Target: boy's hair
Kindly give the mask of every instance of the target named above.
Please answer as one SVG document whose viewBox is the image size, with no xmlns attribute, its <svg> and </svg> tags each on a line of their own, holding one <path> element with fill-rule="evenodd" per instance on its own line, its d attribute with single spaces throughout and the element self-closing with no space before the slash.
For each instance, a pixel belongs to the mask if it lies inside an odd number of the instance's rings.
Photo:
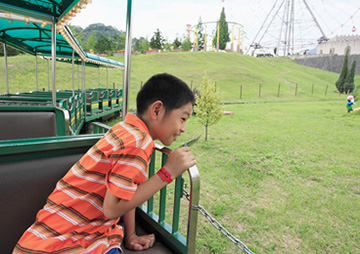
<svg viewBox="0 0 360 254">
<path fill-rule="evenodd" d="M 172 75 L 165 73 L 161 74 L 157 74 L 151 77 L 143 86 L 140 90 L 137 96 L 137 114 L 142 115 L 146 111 L 150 104 L 158 100 L 162 101 L 165 107 L 166 113 L 174 109 L 177 109 L 190 102 L 194 105 L 195 103 L 195 98 L 194 94 L 185 82 L 178 78 Z"/>
</svg>

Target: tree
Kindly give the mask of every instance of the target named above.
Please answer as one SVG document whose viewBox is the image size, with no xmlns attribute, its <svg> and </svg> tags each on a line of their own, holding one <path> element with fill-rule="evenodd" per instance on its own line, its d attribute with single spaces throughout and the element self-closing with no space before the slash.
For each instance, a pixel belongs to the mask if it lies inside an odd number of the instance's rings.
<svg viewBox="0 0 360 254">
<path fill-rule="evenodd" d="M 125 33 L 121 33 L 120 35 L 115 35 L 114 38 L 113 42 L 114 48 L 115 51 L 117 52 L 125 49 L 125 45 L 126 35 Z"/>
<path fill-rule="evenodd" d="M 354 90 L 355 86 L 354 81 L 355 71 L 356 65 L 356 61 L 354 58 L 351 69 L 346 78 L 344 85 L 344 92 L 346 93 L 350 93 Z"/>
<path fill-rule="evenodd" d="M 346 78 L 348 74 L 348 63 L 349 49 L 347 49 L 344 60 L 342 69 L 340 73 L 339 79 L 337 80 L 335 84 L 337 89 L 340 92 L 338 93 L 343 93 L 344 91 L 344 85 Z"/>
<path fill-rule="evenodd" d="M 112 48 L 112 40 L 109 38 L 103 35 L 101 35 L 101 36 L 97 41 L 96 45 L 95 46 L 95 50 L 96 52 L 101 54 L 108 53 Z"/>
<path fill-rule="evenodd" d="M 160 51 L 163 47 L 164 40 L 160 31 L 159 30 L 158 28 L 157 30 L 154 34 L 150 41 L 150 47 L 154 49 L 160 49 Z"/>
<path fill-rule="evenodd" d="M 196 27 L 197 27 L 198 31 L 198 50 L 201 51 L 204 47 L 205 38 L 204 29 L 201 17 L 200 16 L 198 23 Z"/>
<path fill-rule="evenodd" d="M 77 40 L 79 44 L 83 49 L 86 53 L 89 49 L 87 45 L 85 36 L 83 34 L 83 29 L 79 26 L 68 24 L 68 26 L 71 30 L 73 35 Z"/>
<path fill-rule="evenodd" d="M 116 36 L 118 36 L 122 33 L 125 33 L 122 31 L 120 31 L 116 28 L 112 26 L 105 26 L 104 24 L 100 23 L 93 23 L 95 24 L 91 24 L 88 26 L 82 31 L 82 35 L 87 39 L 91 36 L 93 31 L 95 31 L 96 37 L 98 38 L 102 35 L 109 37 L 112 39 Z"/>
<path fill-rule="evenodd" d="M 226 47 L 227 42 L 231 41 L 230 40 L 230 36 L 228 30 L 228 24 L 226 21 L 226 19 L 224 7 L 223 6 L 219 21 L 218 22 L 218 26 L 217 26 L 215 35 L 212 42 L 214 47 L 216 47 L 217 43 L 218 31 L 219 28 L 219 49 L 224 50 Z"/>
<path fill-rule="evenodd" d="M 192 44 L 189 38 L 185 38 L 181 46 L 181 47 L 183 50 L 188 51 L 192 49 Z"/>
<path fill-rule="evenodd" d="M 74 37 L 76 38 L 81 34 L 83 30 L 80 26 L 74 25 L 72 25 L 71 23 L 67 25 L 71 30 L 73 34 Z"/>
<path fill-rule="evenodd" d="M 142 51 L 144 54 L 148 51 L 150 47 L 150 43 L 149 43 L 148 39 L 146 39 L 142 41 L 141 44 Z"/>
<path fill-rule="evenodd" d="M 89 51 L 93 51 L 94 52 L 97 41 L 96 35 L 94 30 L 93 32 L 92 30 L 92 34 L 89 38 L 87 42 L 87 47 Z"/>
<path fill-rule="evenodd" d="M 179 49 L 180 48 L 182 44 L 179 38 L 177 37 L 176 37 L 173 43 L 174 49 Z"/>
<path fill-rule="evenodd" d="M 163 49 L 166 51 L 171 51 L 173 47 L 172 43 L 168 42 L 168 39 L 165 39 L 163 42 Z"/>
<path fill-rule="evenodd" d="M 205 139 L 207 142 L 208 131 L 208 127 L 218 122 L 221 118 L 223 114 L 223 108 L 221 104 L 221 99 L 218 93 L 215 89 L 215 85 L 209 80 L 207 76 L 203 76 L 202 82 L 198 91 L 200 95 L 196 94 L 196 104 L 194 108 L 194 112 L 195 112 L 198 120 L 201 124 L 205 126 Z"/>
<path fill-rule="evenodd" d="M 140 39 L 134 38 L 132 40 L 132 46 L 134 51 L 136 52 L 143 53 L 142 42 L 143 40 L 147 40 L 143 37 L 140 37 Z"/>
</svg>

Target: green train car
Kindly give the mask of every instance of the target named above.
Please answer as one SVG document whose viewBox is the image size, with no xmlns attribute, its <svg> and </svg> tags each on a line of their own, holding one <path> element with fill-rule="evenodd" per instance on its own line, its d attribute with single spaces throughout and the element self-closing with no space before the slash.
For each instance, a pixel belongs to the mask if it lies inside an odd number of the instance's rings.
<svg viewBox="0 0 360 254">
<path fill-rule="evenodd" d="M 6 47 L 10 46 L 32 55 L 51 58 L 53 70 L 51 91 L 41 91 L 10 93 L 6 77 L 7 92 L 0 96 L 0 217 L 0 253 L 10 253 L 21 235 L 34 221 L 37 211 L 41 209 L 58 181 L 84 153 L 102 137 L 109 127 L 95 121 L 112 116 L 124 116 L 127 111 L 127 99 L 129 67 L 121 63 L 84 52 L 72 35 L 70 29 L 64 25 L 69 16 L 74 15 L 90 1 L 86 0 L 42 0 L 14 0 L 10 1 L 0 0 L 0 40 L 4 45 L 5 70 L 7 73 L 7 64 Z M 164 188 L 147 202 L 138 207 L 136 212 L 138 233 L 145 232 L 156 234 L 157 242 L 153 248 L 139 252 L 124 249 L 124 253 L 195 253 L 197 220 L 200 185 L 200 178 L 197 166 L 188 169 L 190 190 L 188 194 L 184 189 L 184 179 L 181 175 L 170 185 Z M 74 66 L 75 60 L 83 66 L 104 66 L 108 68 L 124 68 L 124 87 L 120 89 L 104 87 L 89 89 L 56 90 L 56 80 L 55 76 L 56 60 L 66 61 Z M 166 161 L 168 150 L 157 145 L 149 169 L 149 177 Z M 127 0 L 127 33 L 129 36 L 132 1 Z M 90 125 L 92 133 L 85 133 Z M 127 58 L 130 57 L 131 47 L 127 52 Z"/>
</svg>

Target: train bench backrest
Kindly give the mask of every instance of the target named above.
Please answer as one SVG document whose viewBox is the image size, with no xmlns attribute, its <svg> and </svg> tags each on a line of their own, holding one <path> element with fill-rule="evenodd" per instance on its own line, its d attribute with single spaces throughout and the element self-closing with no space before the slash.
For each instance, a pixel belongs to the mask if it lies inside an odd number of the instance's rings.
<svg viewBox="0 0 360 254">
<path fill-rule="evenodd" d="M 56 136 L 56 116 L 54 112 L 0 112 L 0 117 L 1 121 L 0 128 L 0 140 L 19 139 L 32 138 L 47 137 Z"/>
<path fill-rule="evenodd" d="M 59 136 L 65 136 L 68 132 L 69 113 L 65 110 L 57 107 L 49 106 L 38 106 L 34 107 L 28 106 L 0 106 L 0 140 L 9 140 L 20 139 L 35 138 Z"/>
<path fill-rule="evenodd" d="M 61 158 L 46 158 L 39 160 L 34 160 L 12 163 L 0 164 L 0 190 L 2 194 L 1 201 L 2 204 L 0 209 L 1 219 L 0 226 L 1 240 L 1 247 L 2 253 L 11 253 L 11 251 L 22 234 L 35 220 L 36 213 L 43 207 L 49 194 L 52 192 L 57 182 L 81 156 L 80 154 L 66 155 Z"/>
</svg>

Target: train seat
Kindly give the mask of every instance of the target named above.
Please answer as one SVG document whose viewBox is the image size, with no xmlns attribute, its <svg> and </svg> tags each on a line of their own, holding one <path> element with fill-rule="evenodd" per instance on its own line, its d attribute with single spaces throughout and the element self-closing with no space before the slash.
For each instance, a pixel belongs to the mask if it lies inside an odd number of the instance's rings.
<svg viewBox="0 0 360 254">
<path fill-rule="evenodd" d="M 19 139 L 32 138 L 47 137 L 56 136 L 57 132 L 56 127 L 56 116 L 54 112 L 0 112 L 0 140 Z"/>
</svg>

